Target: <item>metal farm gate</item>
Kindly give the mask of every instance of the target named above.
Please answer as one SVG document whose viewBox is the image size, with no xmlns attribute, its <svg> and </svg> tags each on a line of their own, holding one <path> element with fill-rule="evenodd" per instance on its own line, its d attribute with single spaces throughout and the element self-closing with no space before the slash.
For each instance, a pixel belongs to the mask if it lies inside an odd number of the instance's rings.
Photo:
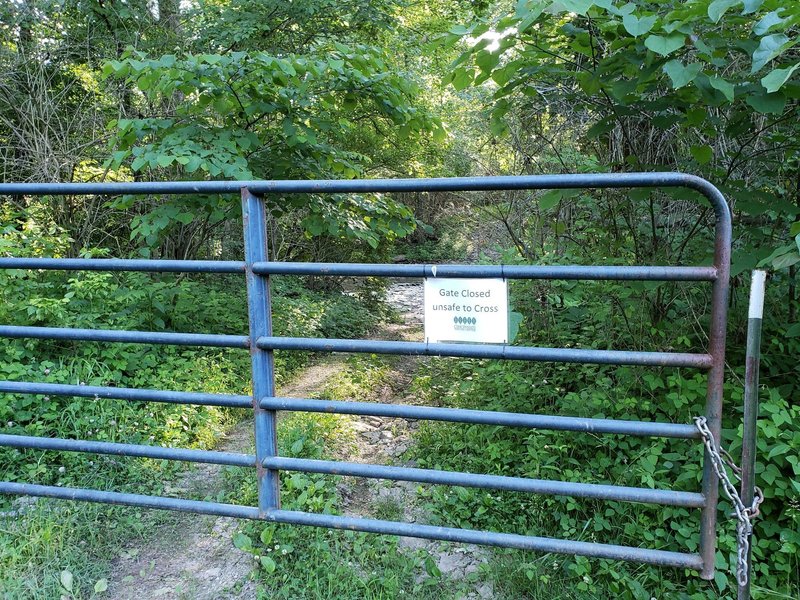
<svg viewBox="0 0 800 600">
<path fill-rule="evenodd" d="M 0 184 L 0 195 L 241 194 L 244 227 L 245 261 L 102 259 L 0 258 L 0 268 L 191 273 L 242 273 L 246 279 L 249 309 L 249 336 L 0 325 L 0 337 L 241 348 L 249 350 L 252 358 L 252 396 L 8 381 L 0 381 L 0 393 L 61 395 L 135 401 L 214 405 L 254 410 L 255 455 L 16 435 L 0 435 L 0 446 L 108 454 L 251 467 L 258 480 L 259 506 L 241 506 L 212 502 L 11 482 L 0 483 L 0 493 L 37 496 L 182 511 L 304 525 L 623 560 L 696 570 L 704 580 L 714 578 L 719 473 L 713 461 L 720 437 L 731 243 L 731 216 L 724 197 L 713 185 L 698 177 L 676 173 L 644 173 L 389 180 L 202 182 L 72 184 Z M 269 261 L 264 195 L 298 194 L 623 188 L 663 188 L 685 187 L 704 194 L 716 214 L 714 261 L 710 266 L 507 266 L 284 263 Z M 544 279 L 557 280 L 688 281 L 712 286 L 708 353 L 653 352 L 468 344 L 277 337 L 273 335 L 270 299 L 271 275 L 374 277 Z M 693 368 L 707 373 L 707 400 L 703 417 L 713 439 L 702 435 L 698 425 L 570 417 L 417 406 L 275 397 L 274 350 L 466 357 L 508 360 Z M 683 438 L 706 444 L 702 488 L 691 492 L 545 480 L 277 456 L 277 411 L 325 412 L 619 435 Z M 610 500 L 687 507 L 702 511 L 699 553 L 680 552 L 333 515 L 281 510 L 279 492 L 279 471 L 298 471 Z"/>
</svg>

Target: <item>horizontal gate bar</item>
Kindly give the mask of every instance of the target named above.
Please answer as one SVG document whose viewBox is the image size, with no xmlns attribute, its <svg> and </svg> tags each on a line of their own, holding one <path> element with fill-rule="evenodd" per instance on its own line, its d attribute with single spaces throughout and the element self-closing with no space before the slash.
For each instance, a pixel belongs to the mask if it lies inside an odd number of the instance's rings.
<svg viewBox="0 0 800 600">
<path fill-rule="evenodd" d="M 215 347 L 240 348 L 249 349 L 249 338 L 245 336 L 217 334 L 205 334 L 119 330 L 64 328 L 25 326 L 0 326 L 0 337 L 84 341 L 114 342 Z"/>
<path fill-rule="evenodd" d="M 461 486 L 583 498 L 587 498 L 699 508 L 706 504 L 703 495 L 698 493 L 597 484 L 591 484 L 445 471 L 346 462 L 280 457 L 268 457 L 262 462 L 265 468 L 272 469 L 417 482 L 441 485 Z"/>
<path fill-rule="evenodd" d="M 381 534 L 396 535 L 453 542 L 512 548 L 550 553 L 567 554 L 699 570 L 703 567 L 700 555 L 660 550 L 587 542 L 445 527 L 324 514 L 308 513 L 284 510 L 272 510 L 267 513 L 266 520 L 280 523 L 321 527 Z"/>
<path fill-rule="evenodd" d="M 594 280 L 702 281 L 712 281 L 716 279 L 716 267 L 648 266 L 565 266 L 519 265 L 457 265 L 397 264 L 327 263 L 255 262 L 252 270 L 258 274 L 349 276 L 369 277 L 374 276 L 388 277 L 447 278 L 467 277 L 472 278 Z"/>
<path fill-rule="evenodd" d="M 318 514 L 281 510 L 268 510 L 263 517 L 255 507 L 134 494 L 9 482 L 0 482 L 0 494 L 26 495 L 180 511 L 291 524 L 322 527 L 381 534 L 405 536 L 454 542 L 513 548 L 550 553 L 569 554 L 699 570 L 703 567 L 700 556 L 693 554 L 624 546 L 463 529 L 322 514 Z"/>
<path fill-rule="evenodd" d="M 715 267 L 653 266 L 609 266 L 469 265 L 385 264 L 258 262 L 253 264 L 253 272 L 260 274 L 406 277 L 541 279 L 590 280 L 710 281 L 716 278 Z M 166 272 L 183 273 L 244 273 L 244 263 L 239 261 L 194 260 L 115 259 L 49 258 L 0 258 L 0 269 L 69 270 L 96 271 L 132 271 L 162 273 Z"/>
<path fill-rule="evenodd" d="M 247 467 L 255 467 L 256 462 L 255 456 L 237 453 L 198 450 L 194 449 L 170 448 L 135 444 L 54 438 L 47 438 L 31 436 L 0 434 L 0 447 L 6 447 L 105 454 L 121 456 L 129 456 L 212 464 Z"/>
<path fill-rule="evenodd" d="M 280 397 L 261 399 L 260 405 L 263 409 L 376 416 L 463 423 L 523 427 L 537 429 L 646 436 L 691 439 L 699 438 L 700 434 L 695 426 L 686 424 L 660 423 L 624 420 L 571 417 L 437 407 L 404 405 L 364 402 L 335 401 Z"/>
<path fill-rule="evenodd" d="M 0 258 L 0 269 L 76 270 L 91 271 L 130 271 L 153 272 L 197 273 L 244 273 L 244 261 L 190 260 L 123 259 L 49 258 Z"/>
<path fill-rule="evenodd" d="M 608 173 L 434 178 L 335 180 L 276 180 L 132 182 L 78 183 L 0 183 L 0 195 L 85 195 L 152 194 L 240 194 L 242 187 L 254 194 L 300 194 L 395 192 L 423 192 L 558 189 L 683 187 L 700 192 L 707 198 L 718 216 L 727 217 L 730 213 L 723 196 L 713 184 L 697 176 L 675 172 L 641 172 L 637 173 Z"/>
<path fill-rule="evenodd" d="M 104 386 L 91 386 L 32 382 L 0 381 L 0 393 L 30 394 L 85 397 L 90 397 L 136 401 L 202 405 L 235 408 L 252 408 L 252 396 L 159 390 L 141 389 Z"/>
<path fill-rule="evenodd" d="M 258 509 L 254 507 L 158 496 L 65 487 L 13 482 L 0 482 L 0 494 L 8 494 L 55 498 L 60 499 L 142 507 L 212 515 L 251 519 L 259 519 Z"/>
<path fill-rule="evenodd" d="M 511 360 L 545 361 L 600 364 L 687 367 L 707 369 L 711 367 L 712 357 L 706 354 L 578 349 L 450 343 L 435 343 L 365 340 L 307 338 L 291 337 L 259 337 L 255 343 L 259 348 L 266 349 L 342 352 L 482 358 L 491 358 Z"/>
</svg>

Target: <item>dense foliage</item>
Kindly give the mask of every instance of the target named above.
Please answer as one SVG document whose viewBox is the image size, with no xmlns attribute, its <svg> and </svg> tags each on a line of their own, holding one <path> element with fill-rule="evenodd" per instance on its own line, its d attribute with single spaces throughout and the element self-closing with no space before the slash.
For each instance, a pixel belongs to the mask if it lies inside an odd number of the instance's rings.
<svg viewBox="0 0 800 600">
<path fill-rule="evenodd" d="M 786 598 L 800 595 L 800 332 L 796 278 L 800 255 L 800 44 L 800 3 L 781 0 L 453 0 L 147 0 L 14 0 L 0 5 L 0 181 L 115 181 L 388 177 L 675 170 L 701 175 L 723 190 L 734 215 L 734 246 L 723 442 L 738 457 L 748 271 L 759 265 L 771 271 L 764 331 L 758 482 L 766 494 L 754 550 L 757 598 Z M 365 262 L 465 260 L 475 238 L 493 238 L 492 262 L 550 264 L 709 264 L 714 215 L 700 195 L 681 190 L 268 196 L 270 253 L 274 259 Z M 237 197 L 195 195 L 191 197 L 5 197 L 0 200 L 0 255 L 241 259 L 241 216 Z M 420 368 L 411 386 L 427 403 L 514 411 L 687 422 L 703 407 L 705 379 L 690 372 L 444 360 Z M 240 279 L 122 273 L 70 273 L 0 270 L 0 323 L 244 334 L 247 307 Z M 673 441 L 566 435 L 496 428 L 426 424 L 409 453 L 423 467 L 696 490 L 701 462 L 697 446 Z M 514 309 L 524 316 L 516 343 L 552 346 L 702 351 L 706 346 L 708 288 L 688 285 L 539 282 L 513 286 Z M 431 598 L 441 578 L 430 558 L 366 536 L 270 527 L 251 529 L 233 542 L 260 558 L 264 589 L 274 596 L 396 597 L 400 592 Z M 691 511 L 434 488 L 420 491 L 429 514 L 442 523 L 682 550 L 697 548 L 697 515 Z M 0 346 L 0 371 L 3 379 L 248 393 L 249 361 L 245 352 L 26 340 Z M 52 514 L 1 501 L 0 543 L 0 590 L 11 597 L 91 596 L 108 566 L 97 562 L 104 546 L 146 529 L 146 522 L 124 511 L 81 508 Z M 214 408 L 4 394 L 0 402 L 1 432 L 197 447 L 211 447 L 238 416 Z M 721 518 L 717 579 L 707 584 L 688 573 L 589 560 L 499 552 L 489 568 L 497 590 L 512 597 L 732 598 L 733 528 Z M 344 295 L 339 281 L 277 279 L 274 321 L 279 334 L 332 337 L 362 336 L 385 311 L 379 301 L 382 284 L 370 280 Z M 0 479 L 161 492 L 176 472 L 160 463 L 2 450 Z M 315 458 L 342 453 L 349 434 L 343 423 L 329 416 L 292 420 L 282 432 L 282 453 Z M 288 508 L 340 511 L 335 481 L 296 474 L 283 480 Z M 383 366 L 367 361 L 357 375 L 330 379 L 343 398 L 369 399 L 364 390 L 387 375 Z M 252 502 L 252 481 L 231 474 L 229 501 Z M 304 366 L 305 355 L 278 354 L 278 372 L 283 379 Z M 68 566 L 78 577 L 68 585 L 57 575 Z M 287 552 L 266 557 L 280 543 Z"/>
<path fill-rule="evenodd" d="M 705 377 L 689 372 L 666 370 L 643 373 L 640 369 L 461 362 L 449 364 L 443 377 L 440 364 L 433 366 L 416 381 L 421 393 L 431 402 L 470 408 L 682 423 L 703 412 L 706 390 Z M 485 427 L 430 424 L 423 429 L 414 455 L 426 467 L 585 482 L 609 481 L 619 485 L 696 490 L 702 478 L 700 447 L 686 442 Z M 699 541 L 699 512 L 680 508 L 647 509 L 619 503 L 534 498 L 512 493 L 435 489 L 428 502 L 444 524 L 495 529 L 511 527 L 518 532 L 636 545 L 644 540 L 649 547 L 697 550 Z M 758 475 L 765 497 L 754 550 L 756 581 L 762 593 L 768 590 L 791 596 L 796 589 L 800 523 L 797 507 L 800 434 L 797 423 L 800 412 L 774 384 L 762 390 Z M 527 316 L 520 333 L 523 342 L 546 346 L 617 348 L 632 340 L 628 325 L 636 329 L 650 317 L 638 318 L 633 306 L 641 303 L 608 285 L 604 291 L 569 284 L 547 289 L 547 303 L 530 302 L 544 290 L 519 285 L 515 294 L 515 308 Z M 675 597 L 683 591 L 693 598 L 726 596 L 736 584 L 730 576 L 737 553 L 733 522 L 721 517 L 717 575 L 712 588 L 691 575 L 685 579 L 673 570 L 637 569 L 606 561 L 564 560 L 557 567 L 512 555 L 514 587 L 581 577 L 576 586 L 590 597 L 610 592 L 619 597 Z M 723 444 L 737 457 L 741 446 L 742 368 L 737 368 L 725 390 L 726 411 Z M 688 350 L 698 344 L 693 333 L 675 338 L 668 323 L 641 330 L 648 349 L 672 347 L 676 340 Z M 688 309 L 683 298 L 674 303 L 673 318 Z M 606 297 L 622 297 L 623 306 L 608 304 Z M 741 364 L 742 356 L 738 354 L 728 357 L 732 364 Z M 733 511 L 724 501 L 721 515 Z"/>
</svg>

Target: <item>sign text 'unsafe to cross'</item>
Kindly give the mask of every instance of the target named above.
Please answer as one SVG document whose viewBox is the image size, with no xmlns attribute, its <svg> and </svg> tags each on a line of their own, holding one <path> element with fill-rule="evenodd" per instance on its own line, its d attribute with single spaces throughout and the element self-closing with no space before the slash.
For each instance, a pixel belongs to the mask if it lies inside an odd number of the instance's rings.
<svg viewBox="0 0 800 600">
<path fill-rule="evenodd" d="M 455 342 L 508 343 L 508 287 L 505 279 L 470 279 L 426 278 L 424 284 L 424 311 L 425 337 L 427 342 Z"/>
</svg>

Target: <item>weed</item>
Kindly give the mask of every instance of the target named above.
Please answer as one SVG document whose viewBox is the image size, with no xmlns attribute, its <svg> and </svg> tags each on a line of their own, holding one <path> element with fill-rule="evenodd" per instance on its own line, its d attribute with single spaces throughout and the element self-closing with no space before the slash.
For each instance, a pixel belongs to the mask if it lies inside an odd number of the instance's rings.
<svg viewBox="0 0 800 600">
<path fill-rule="evenodd" d="M 321 394 L 325 397 L 337 400 L 350 400 L 365 401 L 380 387 L 389 383 L 389 378 L 392 372 L 385 357 L 364 354 L 347 357 L 344 369 L 336 373 L 326 382 Z"/>
<path fill-rule="evenodd" d="M 379 496 L 374 503 L 373 510 L 376 518 L 384 520 L 396 521 L 400 520 L 403 515 L 403 508 L 398 498 L 390 496 Z"/>
</svg>

